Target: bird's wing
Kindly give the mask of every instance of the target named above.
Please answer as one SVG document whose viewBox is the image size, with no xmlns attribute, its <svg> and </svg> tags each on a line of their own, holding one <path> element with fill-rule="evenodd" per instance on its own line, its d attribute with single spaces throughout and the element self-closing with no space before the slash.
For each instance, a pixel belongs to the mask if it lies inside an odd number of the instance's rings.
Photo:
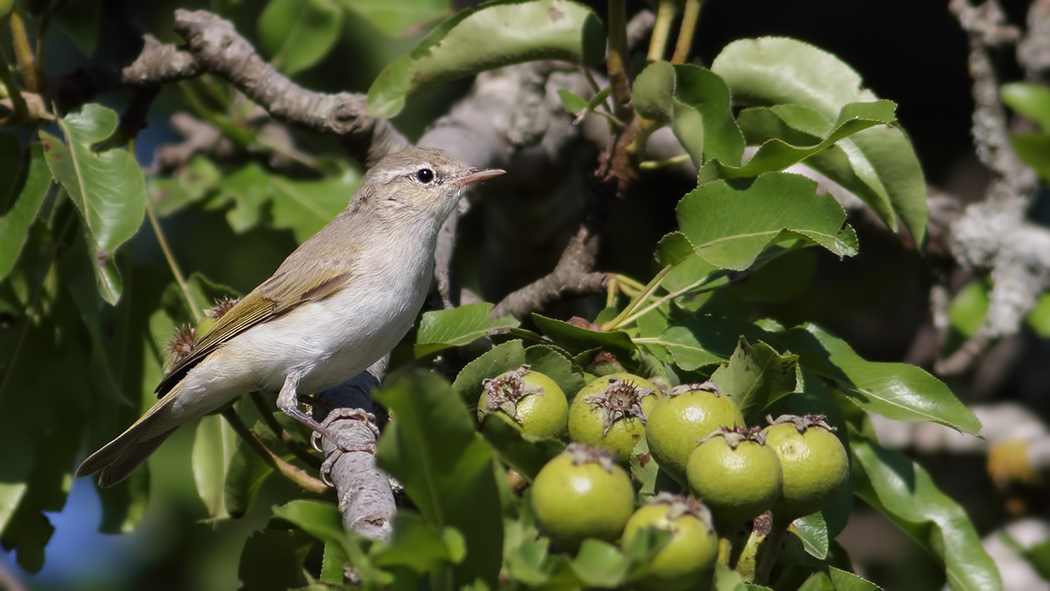
<svg viewBox="0 0 1050 591">
<path fill-rule="evenodd" d="M 290 257 L 273 276 L 243 298 L 220 318 L 195 344 L 190 354 L 173 368 L 157 387 L 158 398 L 172 389 L 194 366 L 219 347 L 245 330 L 278 317 L 305 303 L 322 299 L 336 292 L 348 283 L 353 274 L 349 265 L 338 264 L 338 261 L 324 259 L 313 262 L 313 268 L 289 263 L 297 263 Z"/>
</svg>

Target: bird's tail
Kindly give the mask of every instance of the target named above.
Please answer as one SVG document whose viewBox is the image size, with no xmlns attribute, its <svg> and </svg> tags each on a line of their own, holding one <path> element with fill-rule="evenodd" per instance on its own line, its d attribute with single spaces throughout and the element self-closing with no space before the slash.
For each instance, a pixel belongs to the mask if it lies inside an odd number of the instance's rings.
<svg viewBox="0 0 1050 591">
<path fill-rule="evenodd" d="M 169 392 L 123 433 L 87 458 L 77 469 L 75 476 L 80 477 L 101 472 L 99 479 L 99 486 L 104 488 L 116 484 L 124 479 L 151 455 L 175 430 L 181 423 L 173 422 L 168 408 L 181 389 L 177 387 Z"/>
</svg>

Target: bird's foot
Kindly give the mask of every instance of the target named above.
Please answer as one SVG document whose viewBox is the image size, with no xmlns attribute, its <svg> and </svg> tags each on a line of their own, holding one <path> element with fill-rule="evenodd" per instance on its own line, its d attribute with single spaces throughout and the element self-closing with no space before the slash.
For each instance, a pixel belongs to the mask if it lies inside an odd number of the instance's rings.
<svg viewBox="0 0 1050 591">
<path fill-rule="evenodd" d="M 336 463 L 344 454 L 357 452 L 375 455 L 375 442 L 380 434 L 373 415 L 361 409 L 338 408 L 330 412 L 322 426 L 330 433 L 323 436 L 335 445 L 335 449 L 327 455 L 320 469 L 320 476 L 322 481 L 332 487 L 330 474 Z M 369 434 L 357 433 L 346 433 L 352 437 L 335 436 L 331 428 L 334 423 L 343 420 L 351 420 L 366 426 L 369 430 Z M 315 431 L 311 438 L 311 444 L 321 452 L 320 441 L 322 433 Z M 338 430 L 341 435 L 347 431 L 344 427 Z"/>
</svg>

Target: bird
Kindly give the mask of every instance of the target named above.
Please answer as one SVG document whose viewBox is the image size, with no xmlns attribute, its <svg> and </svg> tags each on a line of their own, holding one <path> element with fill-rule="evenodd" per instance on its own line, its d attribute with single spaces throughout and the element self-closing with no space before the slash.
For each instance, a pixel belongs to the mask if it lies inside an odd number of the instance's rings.
<svg viewBox="0 0 1050 591">
<path fill-rule="evenodd" d="M 299 399 L 353 378 L 392 350 L 412 326 L 430 288 L 438 232 L 468 185 L 504 174 L 504 170 L 472 168 L 437 148 L 410 148 L 387 156 L 367 171 L 344 211 L 290 254 L 272 276 L 241 299 L 196 339 L 188 355 L 173 366 L 156 389 L 159 400 L 124 432 L 84 460 L 75 473 L 77 477 L 99 473 L 99 487 L 109 487 L 130 476 L 181 424 L 217 411 L 244 394 L 256 391 L 277 393 L 277 408 L 329 438 L 329 431 L 298 407 Z"/>
</svg>

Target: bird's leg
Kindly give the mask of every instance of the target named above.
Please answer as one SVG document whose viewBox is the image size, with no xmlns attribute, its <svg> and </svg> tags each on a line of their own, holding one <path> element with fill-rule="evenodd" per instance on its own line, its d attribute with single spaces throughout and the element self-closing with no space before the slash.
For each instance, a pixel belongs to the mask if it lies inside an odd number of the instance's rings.
<svg viewBox="0 0 1050 591">
<path fill-rule="evenodd" d="M 337 441 L 331 431 L 319 423 L 309 415 L 298 408 L 298 394 L 297 389 L 300 377 L 297 373 L 289 373 L 278 395 L 277 403 L 277 407 L 283 412 L 309 427 L 316 433 L 333 441 Z"/>
</svg>

